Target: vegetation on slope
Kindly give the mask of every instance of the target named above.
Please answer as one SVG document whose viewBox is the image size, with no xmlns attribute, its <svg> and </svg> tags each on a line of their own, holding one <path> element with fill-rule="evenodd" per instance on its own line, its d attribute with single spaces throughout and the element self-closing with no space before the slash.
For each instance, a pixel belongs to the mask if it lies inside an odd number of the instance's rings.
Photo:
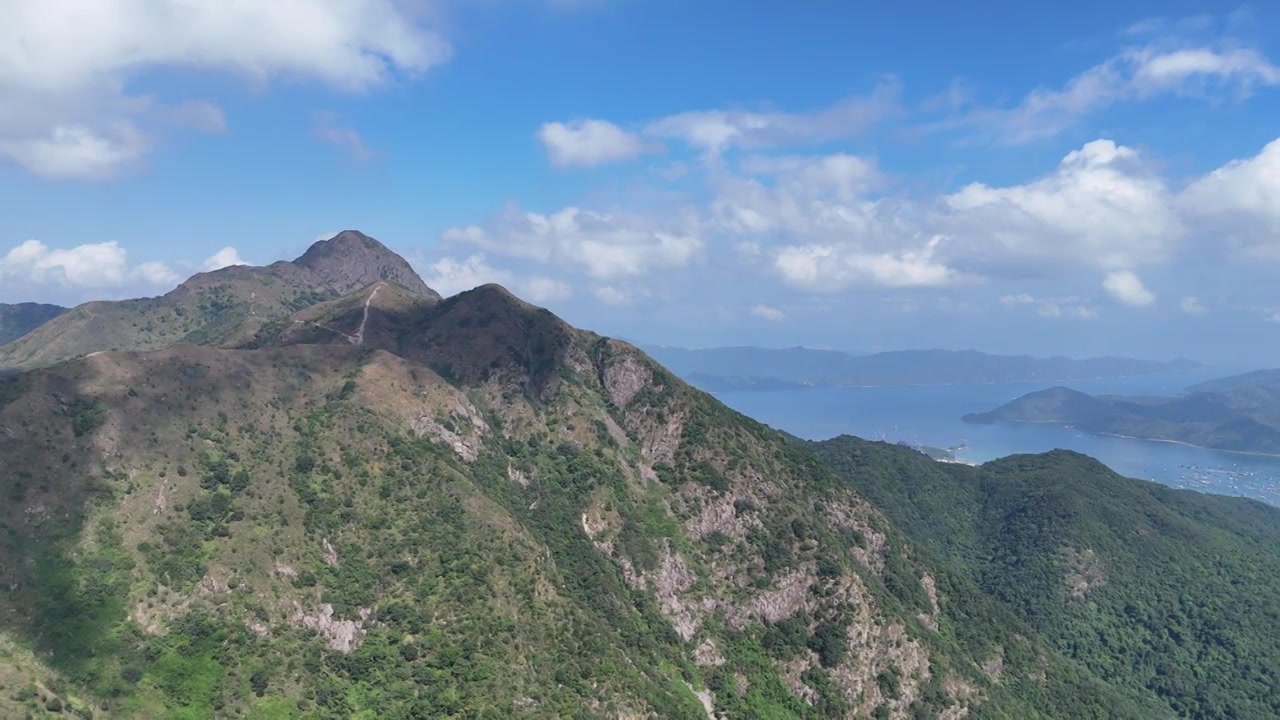
<svg viewBox="0 0 1280 720">
<path fill-rule="evenodd" d="M 362 289 L 370 282 L 395 283 L 428 302 L 439 300 L 439 295 L 425 285 L 407 262 L 368 236 L 348 230 L 329 240 L 318 242 L 294 262 L 278 262 L 266 267 L 235 266 L 197 275 L 161 297 L 108 302 L 91 302 L 72 309 L 12 343 L 0 347 L 0 368 L 34 369 L 100 351 L 155 350 L 178 344 L 241 345 L 267 324 L 313 305 Z"/>
<path fill-rule="evenodd" d="M 825 717 L 1161 717 L 1160 710 L 1112 687 L 1034 638 L 1029 626 L 911 544 L 809 451 L 686 386 L 630 346 L 580 331 L 492 286 L 434 304 L 374 286 L 289 320 L 242 350 L 184 346 L 148 353 L 108 353 L 20 375 L 0 387 L 0 484 L 9 499 L 0 518 L 0 615 L 6 630 L 43 660 L 47 676 L 66 679 L 55 699 L 120 717 L 706 717 Z M 55 695 L 20 693 L 12 694 L 34 711 Z"/>
<path fill-rule="evenodd" d="M 1149 695 L 1182 717 L 1280 717 L 1280 636 L 1273 631 L 1280 619 L 1280 511 L 1252 500 L 1197 494 L 1118 476 L 1092 459 L 1063 450 L 1037 456 L 1012 456 L 977 468 L 938 463 L 902 448 L 845 437 L 810 445 L 918 545 L 942 558 L 999 603 L 1013 611 L 1062 652 L 1120 688 Z"/>
<path fill-rule="evenodd" d="M 54 305 L 31 303 L 21 303 L 17 304 L 0 304 L 0 345 L 4 345 L 25 335 L 46 322 L 65 312 L 66 308 Z"/>
</svg>

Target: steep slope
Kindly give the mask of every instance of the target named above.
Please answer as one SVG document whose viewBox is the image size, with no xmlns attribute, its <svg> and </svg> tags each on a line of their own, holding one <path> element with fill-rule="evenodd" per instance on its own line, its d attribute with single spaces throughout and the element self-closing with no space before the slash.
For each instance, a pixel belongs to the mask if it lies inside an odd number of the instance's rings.
<svg viewBox="0 0 1280 720">
<path fill-rule="evenodd" d="M 439 295 L 430 290 L 403 259 L 373 239 L 354 231 L 344 231 L 330 240 L 318 242 L 294 262 L 278 262 L 266 267 L 236 266 L 197 275 L 162 297 L 109 302 L 90 302 L 69 311 L 17 341 L 0 348 L 0 368 L 33 368 L 100 351 L 117 350 L 153 350 L 180 343 L 234 345 L 244 342 L 266 323 L 325 300 L 336 298 L 364 287 L 367 280 L 395 282 L 429 301 L 439 300 Z"/>
<path fill-rule="evenodd" d="M 1280 716 L 1280 637 L 1273 631 L 1280 619 L 1280 511 L 1255 501 L 1174 490 L 1154 483 L 1120 477 L 1090 458 L 1063 450 L 1036 456 L 1011 456 L 977 468 L 937 463 L 908 449 L 846 437 L 811 445 L 916 543 L 944 558 L 1064 652 L 1119 687 L 1147 693 L 1184 718 L 1266 718 Z"/>
<path fill-rule="evenodd" d="M 1161 717 L 1160 710 L 1108 686 L 1035 640 L 1029 628 L 977 592 L 975 584 L 932 564 L 807 450 L 691 389 L 629 345 L 579 331 L 491 285 L 433 304 L 387 282 L 299 314 L 258 337 L 252 349 L 180 346 L 154 352 L 105 353 L 17 376 L 0 389 L 0 483 L 9 501 L 0 508 L 0 620 L 65 679 L 62 694 L 88 698 L 101 717 L 708 717 Z"/>
<path fill-rule="evenodd" d="M 54 305 L 33 303 L 21 303 L 17 304 L 0 304 L 0 345 L 4 345 L 25 335 L 46 322 L 65 312 L 66 308 Z"/>
</svg>

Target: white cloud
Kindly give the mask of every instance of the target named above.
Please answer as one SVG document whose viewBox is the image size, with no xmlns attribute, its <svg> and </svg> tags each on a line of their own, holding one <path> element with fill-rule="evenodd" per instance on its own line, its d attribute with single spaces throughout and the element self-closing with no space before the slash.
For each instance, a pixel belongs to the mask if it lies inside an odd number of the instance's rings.
<svg viewBox="0 0 1280 720">
<path fill-rule="evenodd" d="M 103 178 L 134 166 L 150 149 L 149 134 L 169 124 L 219 132 L 226 127 L 220 110 L 208 101 L 172 102 L 132 90 L 131 79 L 157 68 L 179 67 L 196 71 L 234 74 L 261 85 L 275 78 L 313 80 L 346 90 L 363 90 L 387 81 L 397 73 L 413 75 L 444 61 L 450 52 L 447 43 L 397 0 L 293 0 L 287 3 L 257 2 L 191 2 L 184 0 L 49 0 L 45 2 L 8 2 L 0 4 L 0 155 L 34 173 L 54 177 Z"/>
<path fill-rule="evenodd" d="M 202 271 L 209 272 L 236 265 L 247 265 L 248 263 L 240 257 L 236 248 L 228 246 L 222 249 L 205 260 L 200 267 Z"/>
<path fill-rule="evenodd" d="M 446 297 L 489 283 L 504 283 L 509 281 L 509 275 L 490 266 L 483 254 L 475 254 L 462 259 L 445 257 L 429 265 L 423 275 L 423 280 L 430 287 Z"/>
<path fill-rule="evenodd" d="M 1115 299 L 1125 304 L 1136 306 L 1146 306 L 1155 302 L 1155 295 L 1148 290 L 1137 275 L 1131 271 L 1123 270 L 1109 273 L 1103 281 L 1103 288 Z"/>
<path fill-rule="evenodd" d="M 602 280 L 642 275 L 654 269 L 683 267 L 691 263 L 701 250 L 703 244 L 692 219 L 684 217 L 653 218 L 618 212 L 599 212 L 570 207 L 549 215 L 523 212 L 513 206 L 500 213 L 487 227 L 472 226 L 448 229 L 441 236 L 447 242 L 473 245 L 490 252 L 560 267 L 570 266 L 584 271 L 591 277 Z"/>
<path fill-rule="evenodd" d="M 995 187 L 976 182 L 943 199 L 938 229 L 948 236 L 947 256 L 957 268 L 985 275 L 1018 276 L 1061 272 L 1064 268 L 1092 268 L 1110 271 L 1165 261 L 1172 256 L 1182 235 L 1182 226 L 1172 207 L 1172 197 L 1163 180 L 1145 165 L 1135 150 L 1104 140 L 1096 140 L 1066 155 L 1054 173 L 1022 185 Z"/>
<path fill-rule="evenodd" d="M 757 257 L 768 251 L 773 268 L 786 283 L 814 292 L 834 292 L 853 286 L 913 287 L 940 286 L 963 279 L 939 258 L 940 237 L 928 235 L 914 217 L 911 205 L 871 197 L 873 192 L 887 183 L 873 160 L 846 154 L 813 157 L 749 157 L 741 165 L 742 174 L 716 173 L 712 182 L 716 194 L 710 206 L 708 225 L 721 235 L 732 238 L 744 259 Z M 769 241 L 773 249 L 765 251 L 765 241 Z"/>
<path fill-rule="evenodd" d="M 821 142 L 851 137 L 860 134 L 898 110 L 899 87 L 893 82 L 885 82 L 869 95 L 849 98 L 823 110 L 806 113 L 793 113 L 777 111 L 715 110 L 684 112 L 659 119 L 647 125 L 645 132 L 652 136 L 667 139 L 677 139 L 715 156 L 731 147 L 758 148 Z"/>
<path fill-rule="evenodd" d="M 780 321 L 785 318 L 785 314 L 782 310 L 763 304 L 758 304 L 752 308 L 750 312 L 754 316 L 771 321 Z"/>
<path fill-rule="evenodd" d="M 788 284 L 811 291 L 838 291 L 852 286 L 935 287 L 983 278 L 1030 278 L 1076 271 L 1116 272 L 1172 259 L 1184 232 L 1167 186 L 1133 149 L 1100 139 L 1067 154 L 1053 172 L 1020 185 L 996 187 L 975 182 L 948 196 L 917 203 L 881 193 L 889 184 L 872 159 L 840 154 L 807 158 L 787 157 L 746 158 L 740 165 L 741 175 L 717 169 L 710 175 L 714 197 L 709 206 L 707 226 L 741 247 L 769 254 L 774 268 Z"/>
<path fill-rule="evenodd" d="M 518 288 L 522 296 L 527 300 L 534 303 L 551 303 L 562 302 L 572 297 L 573 293 L 569 285 L 564 282 L 544 277 L 534 277 L 520 283 Z"/>
<path fill-rule="evenodd" d="M 867 253 L 846 246 L 832 245 L 810 245 L 785 247 L 777 255 L 774 265 L 785 281 L 797 287 L 816 292 L 834 292 L 853 286 L 868 285 L 899 288 L 912 287 L 936 287 L 951 283 L 958 279 L 956 273 L 933 257 L 937 242 L 936 238 L 921 250 L 915 251 Z"/>
<path fill-rule="evenodd" d="M 1280 68 L 1256 50 L 1223 44 L 1219 46 L 1177 46 L 1166 41 L 1142 47 L 1129 48 L 1078 75 L 1058 89 L 1038 89 L 1028 94 L 1015 108 L 997 110 L 987 109 L 974 112 L 960 122 L 987 128 L 994 139 L 1009 143 L 1021 143 L 1054 135 L 1073 125 L 1081 118 L 1117 103 L 1146 100 L 1159 95 L 1233 95 L 1238 98 L 1247 96 L 1259 87 L 1280 85 Z"/>
<path fill-rule="evenodd" d="M 1179 199 L 1181 210 L 1200 233 L 1225 241 L 1233 252 L 1243 259 L 1280 260 L 1280 138 L 1268 144 L 1254 157 L 1230 162 L 1190 184 L 1182 193 Z"/>
<path fill-rule="evenodd" d="M 82 245 L 68 249 L 51 248 L 37 240 L 28 240 L 0 256 L 0 286 L 11 292 L 17 289 L 35 291 L 41 287 L 74 292 L 131 289 L 150 291 L 159 287 L 176 285 L 181 279 L 166 264 L 158 262 L 148 262 L 137 265 L 130 265 L 127 251 L 115 241 Z"/>
<path fill-rule="evenodd" d="M 130 123 L 117 123 L 112 127 L 96 131 L 83 126 L 54 126 L 45 135 L 30 135 L 17 139 L 7 137 L 0 124 L 0 156 L 10 159 L 33 173 L 51 178 L 74 178 L 97 179 L 109 177 L 133 164 L 146 153 L 148 146 L 141 133 Z M 0 102 L 5 96 L 0 94 Z"/>
<path fill-rule="evenodd" d="M 486 284 L 495 283 L 503 285 L 527 301 L 538 304 L 561 302 L 572 297 L 572 289 L 564 282 L 541 276 L 521 276 L 507 270 L 493 267 L 483 252 L 463 258 L 444 257 L 428 265 L 422 276 L 427 285 L 446 297 Z"/>
<path fill-rule="evenodd" d="M 1197 298 L 1193 296 L 1186 296 L 1181 300 L 1180 305 L 1181 309 L 1186 313 L 1190 315 L 1203 315 L 1208 311 L 1201 301 Z"/>
<path fill-rule="evenodd" d="M 555 122 L 544 124 L 537 135 L 545 147 L 551 163 L 558 167 L 589 167 L 631 159 L 646 151 L 645 143 L 637 136 L 603 120 L 587 119 L 567 123 Z"/>
</svg>

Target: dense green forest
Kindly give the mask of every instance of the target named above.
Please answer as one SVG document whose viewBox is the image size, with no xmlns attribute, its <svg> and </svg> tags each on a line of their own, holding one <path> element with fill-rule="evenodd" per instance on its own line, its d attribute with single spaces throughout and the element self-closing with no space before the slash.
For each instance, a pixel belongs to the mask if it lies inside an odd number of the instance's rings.
<svg viewBox="0 0 1280 720">
<path fill-rule="evenodd" d="M 905 448 L 844 437 L 810 445 L 911 539 L 978 584 L 987 595 L 1013 611 L 1062 652 L 1119 687 L 1149 693 L 1183 717 L 1280 717 L 1280 635 L 1273 631 L 1280 619 L 1280 511 L 1255 501 L 1175 490 L 1153 483 L 1120 477 L 1089 457 L 1066 451 L 1004 458 L 978 468 L 934 462 Z"/>
</svg>

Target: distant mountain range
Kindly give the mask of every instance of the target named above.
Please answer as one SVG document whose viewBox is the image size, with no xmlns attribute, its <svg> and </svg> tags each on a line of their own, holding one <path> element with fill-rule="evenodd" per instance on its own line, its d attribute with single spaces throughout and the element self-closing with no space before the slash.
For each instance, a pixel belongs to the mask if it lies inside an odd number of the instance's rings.
<svg viewBox="0 0 1280 720">
<path fill-rule="evenodd" d="M 921 350 L 895 351 L 861 355 L 837 351 L 804 348 L 770 349 L 755 347 L 727 347 L 700 349 L 648 346 L 646 352 L 691 383 L 710 391 L 741 390 L 769 390 L 804 387 L 976 384 L 1015 382 L 1053 382 L 1143 375 L 1196 368 L 1199 364 L 1185 360 L 1162 362 L 1113 357 L 1083 359 L 993 355 L 975 351 Z"/>
<path fill-rule="evenodd" d="M 66 308 L 55 305 L 32 303 L 21 303 L 17 304 L 0 304 L 0 345 L 4 345 L 25 335 L 44 323 L 67 311 Z"/>
<path fill-rule="evenodd" d="M 1056 387 L 1024 395 L 989 412 L 966 415 L 963 420 L 972 423 L 1045 423 L 1071 426 L 1087 432 L 1180 442 L 1213 449 L 1280 455 L 1280 370 L 1262 370 L 1190 386 L 1185 394 L 1174 397 L 1093 396 L 1064 387 Z"/>
</svg>

